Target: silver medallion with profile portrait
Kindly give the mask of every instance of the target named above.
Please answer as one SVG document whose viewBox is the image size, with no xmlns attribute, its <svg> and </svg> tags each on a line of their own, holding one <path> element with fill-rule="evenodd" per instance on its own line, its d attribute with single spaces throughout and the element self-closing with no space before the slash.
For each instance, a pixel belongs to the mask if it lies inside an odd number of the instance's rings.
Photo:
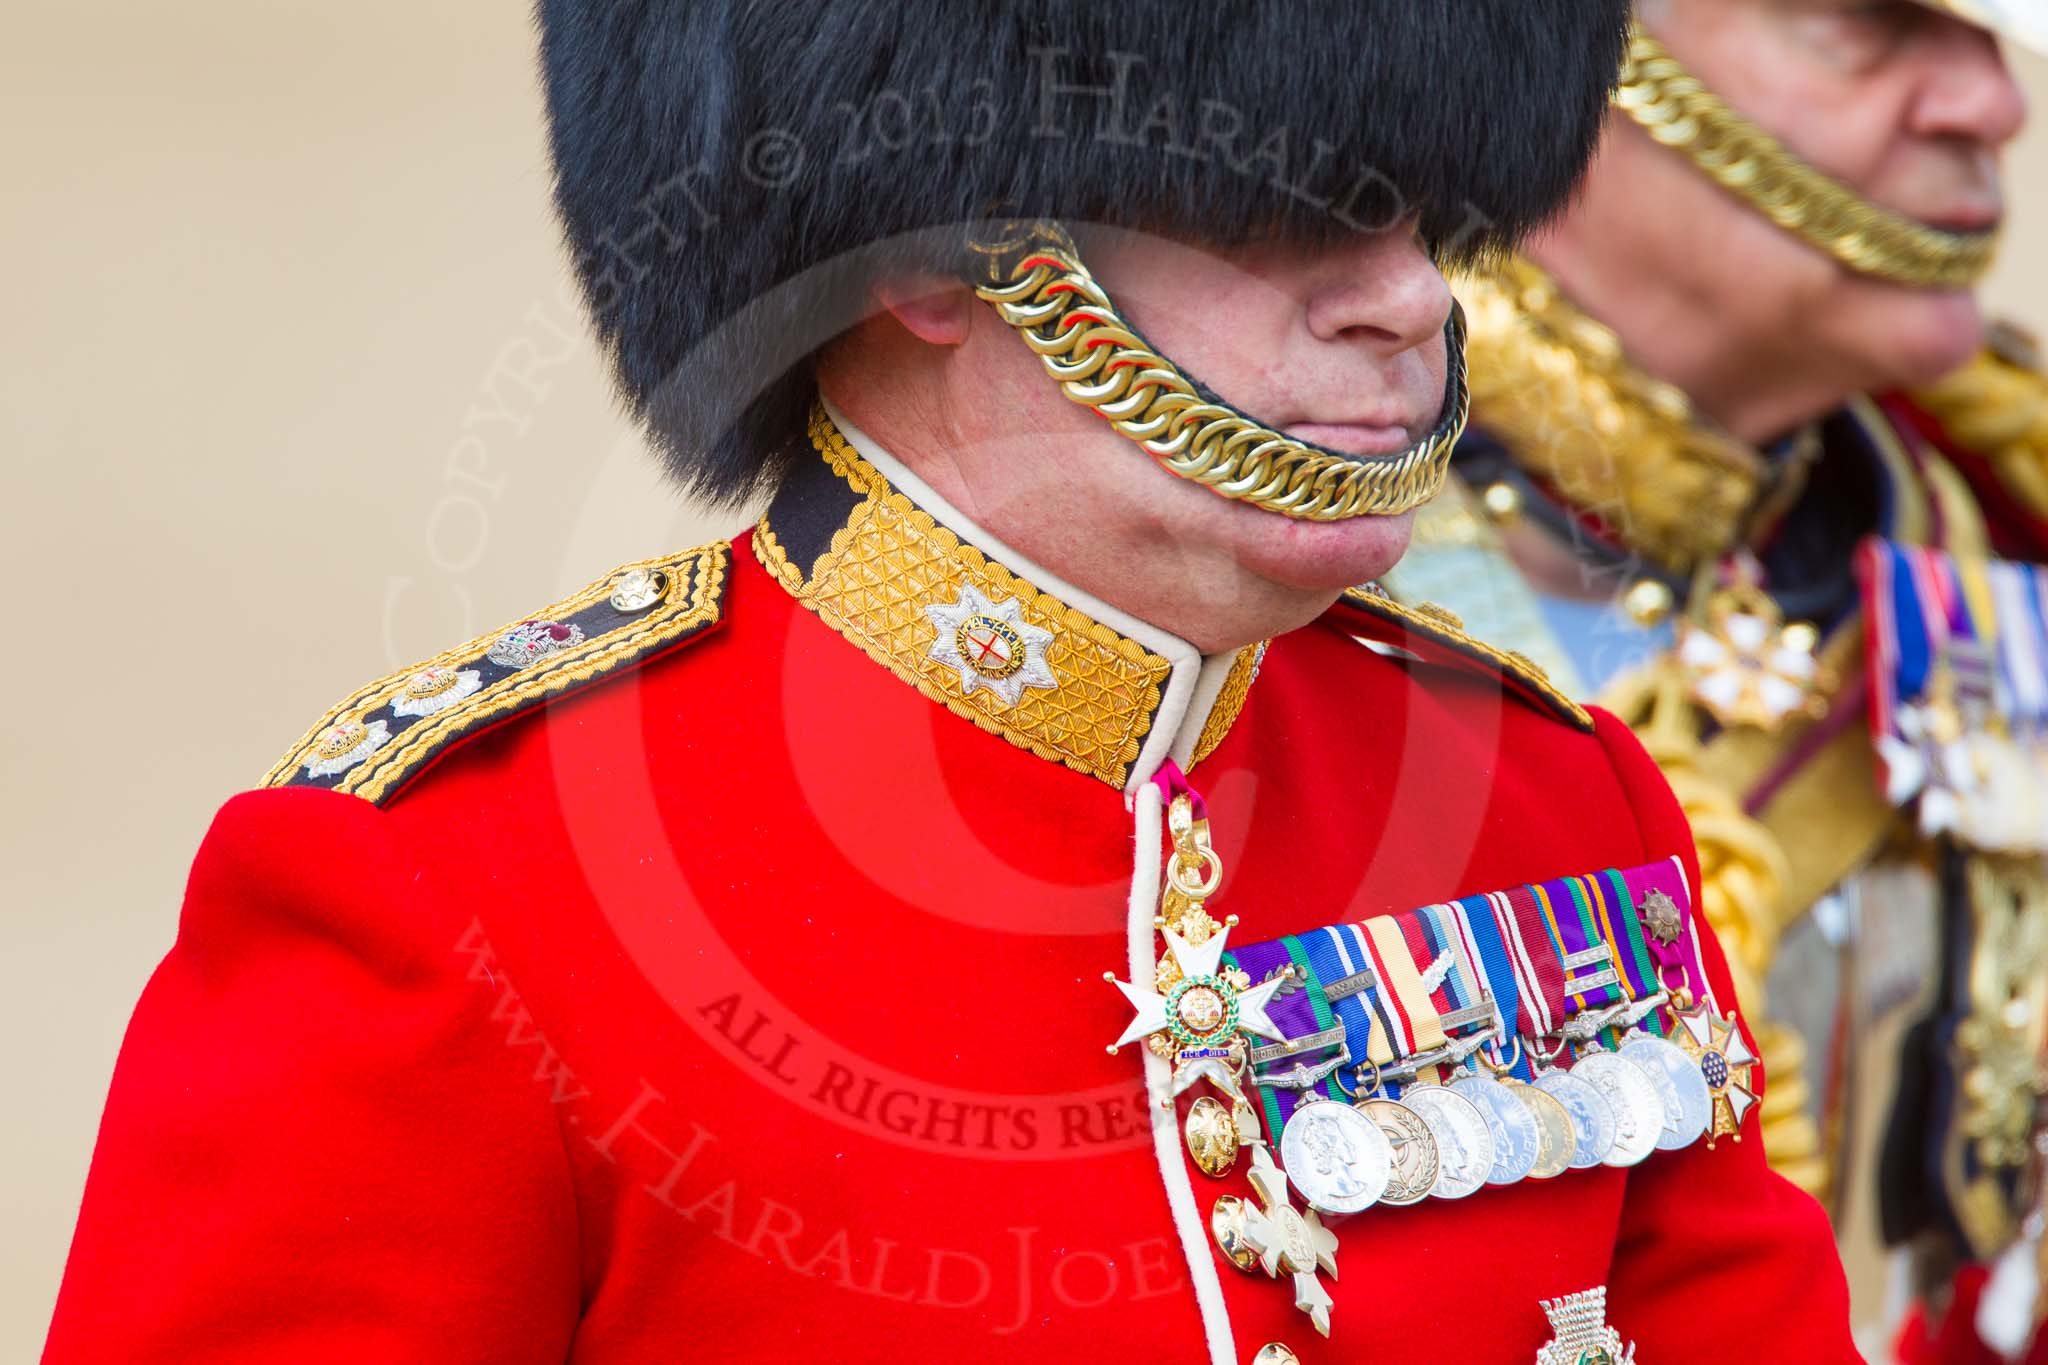
<svg viewBox="0 0 2048 1365">
<path fill-rule="evenodd" d="M 1616 1118 L 1615 1141 L 1603 1164 L 1619 1167 L 1635 1166 L 1655 1150 L 1664 1127 L 1665 1113 L 1662 1097 L 1642 1070 L 1616 1052 L 1594 1050 L 1576 1060 L 1570 1073 L 1592 1083 L 1608 1102 Z"/>
<path fill-rule="evenodd" d="M 1494 1077 L 1472 1073 L 1452 1081 L 1449 1087 L 1474 1103 L 1483 1116 L 1493 1141 L 1494 1161 L 1486 1179 L 1490 1185 L 1509 1185 L 1528 1177 L 1537 1164 L 1542 1137 L 1536 1117 L 1527 1106 Z"/>
<path fill-rule="evenodd" d="M 1565 1071 L 1551 1070 L 1537 1074 L 1532 1083 L 1536 1088 L 1550 1095 L 1562 1105 L 1571 1121 L 1575 1138 L 1575 1149 L 1570 1162 L 1571 1169 L 1587 1169 L 1601 1165 L 1613 1150 L 1617 1124 L 1612 1108 L 1606 1099 L 1592 1083 Z"/>
<path fill-rule="evenodd" d="M 1702 1138 L 1712 1120 L 1712 1094 L 1697 1064 L 1681 1049 L 1665 1039 L 1648 1033 L 1635 1033 L 1622 1042 L 1619 1055 L 1640 1067 L 1658 1090 L 1666 1111 L 1666 1120 L 1657 1144 L 1660 1150 L 1678 1150 Z"/>
<path fill-rule="evenodd" d="M 1486 1116 L 1469 1097 L 1446 1086 L 1425 1084 L 1412 1087 L 1403 1093 L 1403 1101 L 1423 1117 L 1437 1143 L 1439 1168 L 1432 1195 L 1440 1199 L 1460 1199 L 1484 1187 L 1494 1166 L 1495 1144 Z"/>
<path fill-rule="evenodd" d="M 1288 1178 L 1310 1207 L 1320 1213 L 1339 1215 L 1359 1212 L 1377 1202 L 1386 1190 L 1392 1167 L 1392 1147 L 1378 1125 L 1348 1105 L 1317 1099 L 1299 1107 L 1288 1120 L 1281 1135 L 1280 1156 Z"/>
</svg>

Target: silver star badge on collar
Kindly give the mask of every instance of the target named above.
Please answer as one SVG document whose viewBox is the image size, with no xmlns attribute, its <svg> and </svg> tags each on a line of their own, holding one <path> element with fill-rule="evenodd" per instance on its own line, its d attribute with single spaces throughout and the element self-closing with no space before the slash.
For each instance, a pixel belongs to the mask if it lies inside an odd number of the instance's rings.
<svg viewBox="0 0 2048 1365">
<path fill-rule="evenodd" d="M 1056 688 L 1057 680 L 1045 658 L 1055 633 L 1025 622 L 1019 601 L 1011 597 L 995 603 L 971 585 L 963 584 L 957 602 L 924 607 L 937 635 L 927 654 L 932 660 L 955 670 L 965 695 L 981 689 L 992 691 L 1005 707 L 1015 707 L 1026 688 Z"/>
</svg>

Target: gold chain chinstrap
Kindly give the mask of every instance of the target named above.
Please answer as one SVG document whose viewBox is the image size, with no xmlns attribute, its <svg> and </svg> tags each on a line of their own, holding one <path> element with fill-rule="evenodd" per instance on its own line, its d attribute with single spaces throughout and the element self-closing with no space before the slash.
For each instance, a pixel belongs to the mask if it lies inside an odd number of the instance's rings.
<svg viewBox="0 0 2048 1365">
<path fill-rule="evenodd" d="M 1354 458 L 1297 441 L 1205 396 L 1170 360 L 1156 351 L 1123 319 L 1063 231 L 1048 224 L 1038 226 L 1021 249 L 983 251 L 992 269 L 976 290 L 1021 335 L 1071 400 L 1094 410 L 1171 472 L 1229 498 L 1299 519 L 1328 521 L 1366 515 L 1394 515 L 1420 506 L 1440 491 L 1468 411 L 1462 312 L 1455 308 L 1446 327 L 1449 370 L 1445 409 L 1434 431 L 1395 456 Z"/>
<path fill-rule="evenodd" d="M 1639 30 L 1633 35 L 1613 103 L 1661 144 L 1685 155 L 1714 181 L 1780 226 L 1857 272 L 1920 288 L 1957 289 L 1974 285 L 1990 268 L 1997 248 L 1996 233 L 1946 232 L 1873 204 L 1847 186 L 1809 165 L 1767 132 L 1731 109 L 1654 39 Z"/>
</svg>

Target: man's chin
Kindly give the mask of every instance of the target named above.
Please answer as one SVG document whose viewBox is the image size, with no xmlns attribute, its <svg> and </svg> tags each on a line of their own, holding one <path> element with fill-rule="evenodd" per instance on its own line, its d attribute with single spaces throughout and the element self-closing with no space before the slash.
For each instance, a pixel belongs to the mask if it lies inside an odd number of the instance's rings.
<svg viewBox="0 0 2048 1365">
<path fill-rule="evenodd" d="M 1886 376 L 1886 387 L 1913 388 L 1932 384 L 1970 360 L 1984 344 L 1984 321 L 1980 304 L 1971 291 L 1910 290 L 1894 286 L 1885 289 L 1884 318 L 1870 318 L 1856 329 L 1858 343 L 1882 348 L 1873 366 Z"/>
<path fill-rule="evenodd" d="M 1239 504 L 1231 518 L 1231 549 L 1246 572 L 1290 590 L 1333 593 L 1377 578 L 1393 567 L 1406 551 L 1412 534 L 1414 514 L 1357 517 L 1331 522 L 1299 520 Z"/>
<path fill-rule="evenodd" d="M 1927 301 L 1925 325 L 1914 334 L 1918 344 L 1913 360 L 1922 377 L 1913 381 L 1917 384 L 1932 383 L 1972 359 L 1984 344 L 1984 320 L 1981 307 L 1974 293 L 1965 290 L 1931 296 Z"/>
</svg>

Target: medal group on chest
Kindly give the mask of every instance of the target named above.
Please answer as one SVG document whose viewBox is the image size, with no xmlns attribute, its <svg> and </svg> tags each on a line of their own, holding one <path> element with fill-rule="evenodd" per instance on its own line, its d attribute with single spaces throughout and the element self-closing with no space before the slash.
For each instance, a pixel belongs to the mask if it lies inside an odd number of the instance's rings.
<svg viewBox="0 0 2048 1365">
<path fill-rule="evenodd" d="M 1975 849 L 2028 856 L 2048 851 L 2048 567 L 1954 556 L 1934 548 L 1872 539 L 1857 554 L 1873 683 L 1869 715 L 1883 789 L 1894 804 L 1915 806 L 1923 834 L 1949 836 Z"/>
<path fill-rule="evenodd" d="M 1157 927 L 1166 945 L 1150 988 L 1115 980 L 1137 1013 L 1110 1051 L 1140 1042 L 1172 1069 L 1167 1105 L 1196 1090 L 1181 1126 L 1195 1168 L 1220 1181 L 1245 1164 L 1248 1188 L 1213 1200 L 1209 1226 L 1222 1255 L 1240 1270 L 1289 1280 L 1299 1309 L 1327 1336 L 1332 1302 L 1319 1276 L 1336 1277 L 1339 1238 L 1330 1221 L 1603 1166 L 1630 1167 L 1655 1153 L 1734 1135 L 1756 1098 L 1749 1081 L 1756 1059 L 1732 1016 L 1716 1012 L 1691 927 L 1685 878 L 1675 862 L 1560 879 L 1230 949 L 1236 916 L 1219 921 L 1206 908 L 1222 874 L 1200 797 L 1176 780 L 1167 811 L 1171 842 Z"/>
</svg>

